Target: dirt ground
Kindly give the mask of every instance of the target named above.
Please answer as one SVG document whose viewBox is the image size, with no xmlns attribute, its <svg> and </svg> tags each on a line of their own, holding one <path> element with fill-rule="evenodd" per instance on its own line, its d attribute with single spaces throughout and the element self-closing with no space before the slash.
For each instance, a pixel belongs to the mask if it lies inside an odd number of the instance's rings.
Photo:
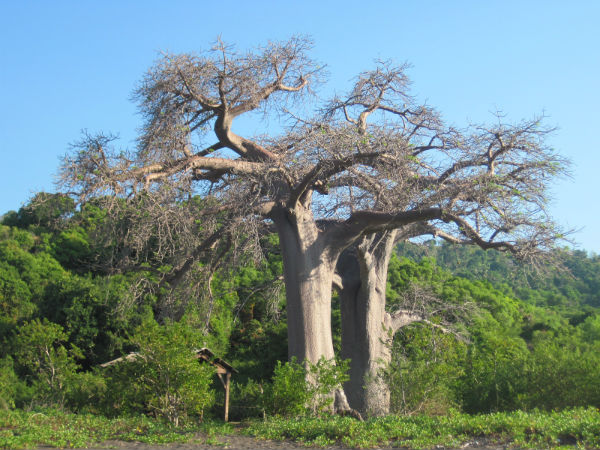
<svg viewBox="0 0 600 450">
<path fill-rule="evenodd" d="M 214 439 L 220 443 L 218 444 L 209 445 L 205 444 L 193 443 L 157 445 L 116 441 L 108 441 L 99 446 L 94 447 L 87 450 L 99 450 L 110 449 L 123 450 L 127 449 L 136 450 L 221 450 L 225 449 L 232 450 L 244 450 L 248 449 L 269 450 L 307 448 L 293 442 L 287 442 L 258 440 L 248 436 L 230 435 Z"/>
<path fill-rule="evenodd" d="M 178 443 L 159 445 L 132 442 L 114 441 L 107 441 L 97 446 L 92 447 L 87 450 L 103 450 L 107 449 L 126 450 L 214 450 L 220 450 L 227 449 L 232 450 L 261 449 L 286 449 L 305 448 L 298 444 L 292 442 L 266 441 L 258 440 L 248 436 L 232 435 L 215 438 L 216 443 L 211 445 L 196 443 Z"/>
<path fill-rule="evenodd" d="M 230 450 L 245 450 L 249 449 L 266 450 L 300 449 L 311 450 L 316 450 L 316 448 L 306 447 L 298 443 L 287 441 L 279 441 L 259 440 L 252 437 L 239 435 L 228 435 L 216 439 L 217 443 L 211 445 L 195 443 L 157 445 L 131 442 L 115 441 L 108 441 L 96 446 L 92 447 L 86 450 L 104 450 L 108 449 L 123 450 L 221 450 L 225 449 Z M 474 441 L 463 446 L 460 450 L 505 450 L 507 446 L 491 445 L 486 442 Z M 326 447 L 331 450 L 347 450 L 347 447 L 337 446 Z M 399 447 L 378 447 L 378 449 L 385 450 Z M 49 450 L 49 448 L 41 448 L 40 450 Z"/>
</svg>

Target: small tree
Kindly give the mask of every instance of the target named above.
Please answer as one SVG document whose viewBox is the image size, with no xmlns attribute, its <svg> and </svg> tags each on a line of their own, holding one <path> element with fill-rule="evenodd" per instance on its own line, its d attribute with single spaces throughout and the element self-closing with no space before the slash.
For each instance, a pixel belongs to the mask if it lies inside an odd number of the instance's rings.
<svg viewBox="0 0 600 450">
<path fill-rule="evenodd" d="M 21 370 L 34 388 L 34 402 L 45 404 L 56 405 L 60 407 L 64 406 L 69 393 L 74 387 L 76 383 L 78 365 L 74 359 L 82 357 L 81 351 L 75 346 L 65 347 L 68 337 L 60 325 L 50 322 L 46 319 L 41 320 L 35 319 L 20 326 L 13 340 L 14 356 Z"/>
<path fill-rule="evenodd" d="M 203 418 L 204 411 L 214 403 L 214 393 L 211 388 L 214 371 L 211 365 L 200 363 L 195 357 L 194 350 L 202 340 L 202 335 L 184 323 L 172 323 L 162 326 L 153 321 L 147 321 L 137 329 L 131 340 L 139 349 L 132 361 L 125 360 L 110 367 L 109 395 L 113 397 L 109 400 L 115 403 L 119 410 L 139 410 L 162 417 L 177 427 L 182 420 L 192 417 Z"/>
<path fill-rule="evenodd" d="M 14 371 L 12 357 L 7 356 L 0 359 L 0 409 L 9 409 L 15 407 L 15 401 L 19 388 L 20 381 Z"/>
</svg>

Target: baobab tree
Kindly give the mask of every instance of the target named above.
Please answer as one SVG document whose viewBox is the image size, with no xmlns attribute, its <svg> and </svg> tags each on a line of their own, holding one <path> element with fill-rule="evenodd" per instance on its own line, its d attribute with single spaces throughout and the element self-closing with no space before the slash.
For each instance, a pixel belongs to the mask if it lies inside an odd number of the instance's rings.
<svg viewBox="0 0 600 450">
<path fill-rule="evenodd" d="M 169 190 L 171 202 L 199 195 L 208 201 L 214 214 L 226 211 L 249 232 L 267 221 L 275 226 L 281 247 L 287 303 L 289 356 L 312 362 L 334 358 L 331 330 L 331 296 L 337 261 L 343 251 L 368 235 L 418 224 L 427 225 L 486 247 L 524 251 L 549 245 L 558 235 L 544 210 L 546 187 L 564 169 L 564 161 L 543 143 L 548 131 L 535 120 L 509 126 L 503 124 L 460 130 L 445 125 L 436 111 L 409 96 L 406 68 L 378 62 L 374 70 L 360 74 L 347 98 L 331 100 L 310 116 L 306 114 L 311 87 L 321 80 L 322 68 L 309 57 L 311 42 L 301 37 L 282 43 L 272 43 L 253 52 L 239 53 L 220 43 L 204 54 L 165 55 L 149 70 L 134 93 L 144 120 L 136 150 L 120 152 L 109 146 L 80 145 L 62 164 L 63 187 L 83 199 L 101 195 L 128 201 Z M 261 111 L 265 123 L 283 116 L 291 119 L 291 125 L 278 135 L 243 136 L 234 131 L 238 118 Z"/>
<path fill-rule="evenodd" d="M 429 225 L 414 224 L 407 227 L 377 233 L 364 237 L 341 254 L 338 262 L 334 284 L 339 292 L 342 331 L 341 348 L 341 359 L 350 360 L 349 379 L 344 386 L 349 406 L 363 415 L 376 416 L 390 413 L 390 388 L 383 376 L 392 359 L 391 351 L 394 335 L 403 328 L 418 322 L 438 329 L 445 333 L 452 333 L 459 339 L 464 341 L 465 337 L 458 333 L 451 323 L 446 323 L 445 318 L 450 315 L 454 322 L 458 320 L 465 321 L 467 315 L 473 311 L 470 304 L 448 304 L 420 286 L 410 286 L 399 305 L 390 311 L 386 304 L 387 273 L 390 260 L 397 243 L 427 235 L 444 238 L 452 243 L 473 244 L 465 240 L 459 240 Z"/>
<path fill-rule="evenodd" d="M 545 195 L 548 176 L 564 173 L 566 163 L 544 146 L 544 138 L 553 130 L 542 127 L 539 118 L 514 125 L 503 124 L 500 120 L 491 126 L 478 126 L 460 133 L 460 140 L 467 142 L 460 159 L 453 156 L 445 166 L 423 177 L 415 170 L 416 185 L 432 183 L 445 185 L 444 201 L 455 207 L 452 220 L 419 221 L 403 227 L 363 236 L 342 254 L 338 261 L 336 284 L 339 290 L 342 325 L 342 358 L 350 360 L 350 379 L 346 384 L 346 393 L 351 407 L 365 414 L 379 415 L 389 413 L 389 390 L 379 373 L 391 360 L 390 348 L 392 336 L 401 328 L 416 322 L 430 323 L 425 301 L 419 302 L 419 308 L 402 309 L 392 312 L 386 311 L 386 296 L 387 269 L 395 242 L 426 235 L 465 245 L 477 245 L 484 249 L 494 249 L 511 252 L 519 258 L 533 260 L 551 247 L 561 235 L 544 209 L 548 199 Z M 362 76 L 346 99 L 333 101 L 327 113 L 332 114 L 341 110 L 346 121 L 356 126 L 359 134 L 367 134 L 366 119 L 377 109 L 393 115 L 401 112 L 380 93 L 394 89 L 395 77 L 391 72 L 376 71 Z M 381 185 L 370 180 L 361 184 L 355 182 L 347 188 L 377 199 L 379 209 L 392 210 L 401 204 L 401 196 L 391 197 L 382 195 Z M 423 125 L 417 122 L 405 128 L 410 136 Z M 433 190 L 430 184 L 418 198 L 424 200 Z M 447 149 L 437 148 L 440 160 L 449 155 Z M 417 148 L 409 157 L 413 157 L 422 150 Z M 429 296 L 429 301 L 437 304 L 437 299 Z"/>
</svg>

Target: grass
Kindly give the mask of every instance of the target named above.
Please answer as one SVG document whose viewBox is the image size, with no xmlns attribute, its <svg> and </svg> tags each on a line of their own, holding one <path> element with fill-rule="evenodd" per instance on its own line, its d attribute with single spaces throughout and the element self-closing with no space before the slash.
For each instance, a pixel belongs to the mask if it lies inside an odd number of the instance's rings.
<svg viewBox="0 0 600 450">
<path fill-rule="evenodd" d="M 219 422 L 208 422 L 175 428 L 157 420 L 143 417 L 109 419 L 101 416 L 86 414 L 70 414 L 52 410 L 38 412 L 0 411 L 0 449 L 20 449 L 44 446 L 63 448 L 84 448 L 109 440 L 134 441 L 155 444 L 193 442 L 215 444 L 219 436 L 238 432 L 264 439 L 283 440 L 287 439 L 313 446 L 325 447 L 337 443 L 353 448 L 367 448 L 381 446 L 406 447 L 410 449 L 421 449 L 438 447 L 457 448 L 468 442 L 478 441 L 481 445 L 500 444 L 517 448 L 550 448 L 563 449 L 600 448 L 600 410 L 593 408 L 555 412 L 518 412 L 474 415 L 455 413 L 445 416 L 391 416 L 360 422 L 348 417 L 306 418 L 285 419 L 281 418 L 270 418 L 264 421 L 255 420 L 246 423 L 244 429 L 236 430 L 230 425 Z"/>
<path fill-rule="evenodd" d="M 219 422 L 207 422 L 175 428 L 161 421 L 143 416 L 111 419 L 97 415 L 85 414 L 69 414 L 54 410 L 36 412 L 12 411 L 0 410 L 0 449 L 22 449 L 46 446 L 61 448 L 85 448 L 108 440 L 131 441 L 156 444 L 192 442 L 205 443 L 213 443 L 214 437 L 232 432 L 232 426 Z"/>
<path fill-rule="evenodd" d="M 353 448 L 367 448 L 381 446 L 406 447 L 410 449 L 422 449 L 438 447 L 458 448 L 468 442 L 477 441 L 481 444 L 501 444 L 517 448 L 600 448 L 600 413 L 597 408 L 568 410 L 560 412 L 523 412 L 499 413 L 483 415 L 471 415 L 456 413 L 445 416 L 430 417 L 426 416 L 391 416 L 359 422 L 347 417 L 332 417 L 325 420 L 313 418 L 305 418 L 297 420 L 271 419 L 264 422 L 254 422 L 244 432 L 265 439 L 288 439 L 301 442 L 311 446 L 326 446 L 338 443 Z"/>
</svg>

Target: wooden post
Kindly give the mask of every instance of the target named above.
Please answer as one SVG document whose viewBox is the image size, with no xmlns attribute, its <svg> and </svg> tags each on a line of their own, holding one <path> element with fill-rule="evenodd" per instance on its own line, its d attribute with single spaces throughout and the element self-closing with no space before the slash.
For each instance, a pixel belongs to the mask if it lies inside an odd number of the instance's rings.
<svg viewBox="0 0 600 450">
<path fill-rule="evenodd" d="M 230 381 L 231 377 L 231 372 L 227 371 L 226 376 L 225 389 L 224 420 L 226 422 L 228 422 L 229 404 Z"/>
<path fill-rule="evenodd" d="M 238 373 L 235 369 L 225 361 L 224 361 L 219 358 L 215 358 L 213 353 L 208 348 L 204 348 L 196 351 L 196 358 L 203 362 L 207 362 L 216 368 L 217 375 L 225 390 L 224 411 L 224 421 L 228 422 L 229 411 L 230 383 L 232 373 Z"/>
</svg>

